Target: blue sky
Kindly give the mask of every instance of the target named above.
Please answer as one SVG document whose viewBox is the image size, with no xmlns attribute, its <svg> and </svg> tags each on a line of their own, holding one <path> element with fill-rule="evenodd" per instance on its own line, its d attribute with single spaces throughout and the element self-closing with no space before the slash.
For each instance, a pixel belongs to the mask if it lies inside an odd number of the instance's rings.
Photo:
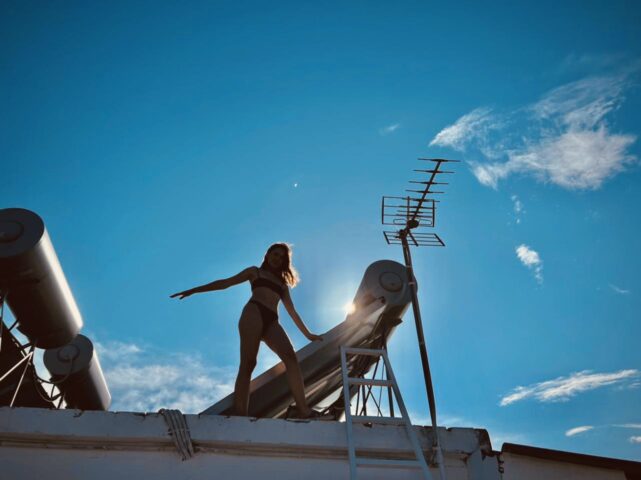
<svg viewBox="0 0 641 480">
<path fill-rule="evenodd" d="M 439 415 L 445 425 L 488 428 L 495 448 L 508 441 L 579 452 L 641 460 L 640 256 L 637 246 L 641 230 L 640 149 L 641 7 L 633 2 L 495 2 L 491 4 L 433 2 L 267 3 L 237 2 L 68 2 L 64 4 L 8 1 L 0 5 L 0 205 L 37 211 L 45 221 L 86 323 L 83 332 L 98 343 L 116 409 L 154 410 L 167 405 L 195 413 L 230 391 L 238 359 L 237 317 L 250 292 L 248 285 L 179 302 L 168 298 L 170 293 L 232 274 L 260 260 L 268 244 L 283 240 L 294 244 L 294 260 L 303 280 L 292 294 L 298 310 L 313 331 L 323 332 L 340 322 L 368 264 L 382 258 L 403 260 L 399 248 L 386 246 L 379 223 L 380 196 L 402 194 L 421 155 L 462 158 L 440 207 L 437 231 L 448 247 L 414 251 Z M 427 409 L 412 319 L 409 312 L 389 348 L 406 402 L 418 422 L 427 422 Z M 306 343 L 286 316 L 281 319 L 298 349 Z M 274 356 L 263 350 L 258 369 L 272 365 Z"/>
</svg>

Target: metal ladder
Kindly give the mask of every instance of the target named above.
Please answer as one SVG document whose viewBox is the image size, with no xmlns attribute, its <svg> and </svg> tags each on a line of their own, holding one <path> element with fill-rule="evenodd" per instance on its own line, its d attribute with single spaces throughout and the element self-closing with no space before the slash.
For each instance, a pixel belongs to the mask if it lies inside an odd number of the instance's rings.
<svg viewBox="0 0 641 480">
<path fill-rule="evenodd" d="M 351 480 L 357 480 L 358 476 L 357 470 L 358 466 L 383 467 L 393 467 L 420 468 L 424 479 L 431 480 L 432 478 L 416 435 L 410 420 L 388 358 L 386 350 L 342 347 L 340 348 L 347 435 Z M 365 457 L 357 457 L 356 452 L 353 433 L 353 423 L 368 423 L 370 422 L 405 426 L 406 432 L 414 450 L 415 460 L 399 460 L 377 459 Z M 351 385 L 366 386 L 392 387 L 402 417 L 392 417 L 357 415 L 352 415 L 350 407 L 350 389 Z M 367 355 L 382 358 L 386 369 L 388 380 L 382 380 L 353 377 L 348 376 L 347 355 Z"/>
</svg>

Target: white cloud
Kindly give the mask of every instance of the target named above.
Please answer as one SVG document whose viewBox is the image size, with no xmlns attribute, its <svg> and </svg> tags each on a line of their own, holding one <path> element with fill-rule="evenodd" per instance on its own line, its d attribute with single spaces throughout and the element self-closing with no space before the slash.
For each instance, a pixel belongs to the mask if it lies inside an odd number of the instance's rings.
<svg viewBox="0 0 641 480">
<path fill-rule="evenodd" d="M 641 429 L 641 424 L 637 423 L 628 423 L 624 424 L 618 424 L 612 425 L 616 427 L 626 428 L 637 429 Z"/>
<path fill-rule="evenodd" d="M 379 129 L 379 134 L 382 135 L 387 135 L 392 133 L 399 129 L 401 125 L 398 123 L 394 124 L 392 124 Z"/>
<path fill-rule="evenodd" d="M 491 188 L 496 189 L 498 188 L 498 181 L 506 177 L 510 174 L 512 169 L 510 165 L 506 163 L 500 163 L 484 164 L 477 162 L 469 162 L 472 172 L 480 183 Z"/>
<path fill-rule="evenodd" d="M 518 258 L 525 266 L 534 271 L 535 277 L 538 283 L 543 283 L 543 276 L 542 271 L 543 267 L 543 263 L 540 257 L 539 253 L 532 249 L 528 245 L 522 244 L 515 249 Z"/>
<path fill-rule="evenodd" d="M 510 432 L 490 427 L 486 429 L 490 435 L 491 442 L 494 450 L 501 450 L 504 443 L 531 444 L 532 440 L 524 434 L 519 432 Z"/>
<path fill-rule="evenodd" d="M 437 422 L 439 426 L 454 427 L 474 427 L 474 422 L 468 420 L 458 415 L 452 415 L 445 413 L 443 413 L 437 416 Z M 432 422 L 428 412 L 426 413 L 418 413 L 414 411 L 410 411 L 408 414 L 412 422 L 412 424 L 426 426 L 431 425 Z"/>
<path fill-rule="evenodd" d="M 529 173 L 542 182 L 550 182 L 567 189 L 587 190 L 599 188 L 605 180 L 624 170 L 625 165 L 634 161 L 635 157 L 626 153 L 627 149 L 637 138 L 632 135 L 611 134 L 605 124 L 594 130 L 582 130 L 568 131 L 542 139 L 537 143 L 528 146 L 520 152 L 511 153 L 507 163 L 495 165 L 494 183 L 512 173 Z"/>
<path fill-rule="evenodd" d="M 179 409 L 185 413 L 197 413 L 203 410 L 233 390 L 234 369 L 227 367 L 220 368 L 206 365 L 199 356 L 181 353 L 160 352 L 150 348 L 143 348 L 137 345 L 119 342 L 96 343 L 103 370 L 112 395 L 111 411 L 128 411 L 151 412 L 164 408 Z"/>
<path fill-rule="evenodd" d="M 595 427 L 591 426 L 580 426 L 568 430 L 565 432 L 565 436 L 569 437 L 577 435 L 593 429 Z"/>
<path fill-rule="evenodd" d="M 528 267 L 537 265 L 541 263 L 541 261 L 538 253 L 530 248 L 526 245 L 523 244 L 516 248 L 517 255 L 524 265 L 528 266 Z"/>
<path fill-rule="evenodd" d="M 551 402 L 566 401 L 580 393 L 600 388 L 609 385 L 625 382 L 639 377 L 639 371 L 635 369 L 627 369 L 609 373 L 592 373 L 588 370 L 574 373 L 567 377 L 559 377 L 555 379 L 533 384 L 528 386 L 518 386 L 500 400 L 500 406 L 506 406 L 519 401 L 532 398 L 541 402 Z"/>
<path fill-rule="evenodd" d="M 621 288 L 613 284 L 609 284 L 610 288 L 615 292 L 619 294 L 625 295 L 630 293 L 630 290 Z"/>
<path fill-rule="evenodd" d="M 441 414 L 437 419 L 439 425 L 450 427 L 473 427 L 477 425 L 475 423 L 457 415 Z M 422 423 L 422 425 L 430 425 L 431 421 L 427 418 L 425 423 Z"/>
<path fill-rule="evenodd" d="M 531 107 L 536 117 L 541 120 L 549 119 L 558 124 L 567 127 L 572 130 L 589 129 L 597 127 L 608 113 L 619 106 L 623 99 L 622 94 L 627 82 L 624 74 L 614 76 L 590 77 L 561 86 L 549 92 L 538 102 Z"/>
<path fill-rule="evenodd" d="M 632 444 L 633 443 L 641 444 L 641 436 L 631 436 L 630 438 L 629 436 L 629 440 Z"/>
<path fill-rule="evenodd" d="M 461 117 L 452 125 L 446 127 L 436 135 L 429 145 L 434 146 L 450 147 L 462 151 L 466 150 L 466 145 L 476 139 L 484 140 L 487 136 L 489 129 L 496 128 L 495 119 L 492 115 L 491 109 L 484 107 L 480 107 Z"/>
<path fill-rule="evenodd" d="M 626 166 L 637 161 L 636 157 L 627 151 L 637 137 L 631 134 L 612 133 L 607 117 L 618 109 L 624 98 L 624 91 L 629 85 L 628 74 L 610 76 L 590 77 L 564 85 L 545 94 L 538 102 L 503 115 L 493 114 L 486 108 L 478 108 L 460 118 L 455 124 L 445 128 L 435 136 L 430 145 L 450 147 L 463 152 L 474 146 L 485 160 L 469 162 L 471 170 L 481 184 L 496 189 L 500 181 L 514 174 L 530 175 L 542 182 L 555 184 L 563 188 L 583 190 L 598 189 L 604 181 L 625 170 Z M 502 162 L 496 158 L 501 156 L 505 158 Z"/>
<path fill-rule="evenodd" d="M 521 213 L 523 210 L 523 205 L 521 201 L 519 199 L 517 195 L 513 195 L 512 194 L 511 199 L 513 201 L 514 211 L 517 215 Z"/>
<path fill-rule="evenodd" d="M 114 360 L 126 358 L 142 353 L 142 349 L 138 346 L 132 343 L 125 343 L 117 341 L 113 341 L 105 345 L 99 342 L 94 342 L 94 345 L 99 355 L 101 360 Z"/>
<path fill-rule="evenodd" d="M 525 213 L 524 206 L 520 199 L 519 199 L 517 195 L 513 195 L 512 194 L 511 199 L 513 203 L 513 208 L 516 219 L 516 223 L 520 225 L 522 213 Z"/>
</svg>

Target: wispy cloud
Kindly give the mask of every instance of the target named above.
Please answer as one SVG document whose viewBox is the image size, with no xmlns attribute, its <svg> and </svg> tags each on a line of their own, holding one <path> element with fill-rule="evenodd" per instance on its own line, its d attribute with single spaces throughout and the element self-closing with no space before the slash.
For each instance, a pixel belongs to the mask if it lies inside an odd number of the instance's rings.
<svg viewBox="0 0 641 480">
<path fill-rule="evenodd" d="M 619 53 L 596 54 L 592 53 L 583 53 L 579 54 L 575 53 L 571 53 L 565 57 L 560 66 L 560 71 L 564 72 L 589 71 L 611 69 L 618 64 L 622 64 L 625 59 L 624 55 Z"/>
<path fill-rule="evenodd" d="M 95 343 L 112 397 L 111 410 L 148 412 L 166 408 L 179 409 L 186 413 L 198 413 L 233 390 L 233 369 L 228 367 L 221 368 L 208 365 L 197 355 L 161 352 L 149 347 L 144 348 L 132 343 L 109 342 L 105 343 Z"/>
<path fill-rule="evenodd" d="M 637 138 L 632 135 L 611 134 L 605 124 L 594 130 L 583 130 L 569 131 L 546 138 L 520 152 L 511 154 L 509 160 L 505 163 L 489 165 L 495 169 L 486 169 L 486 175 L 492 175 L 490 185 L 496 187 L 499 180 L 513 173 L 528 173 L 534 175 L 540 181 L 553 183 L 564 188 L 582 190 L 599 188 L 606 179 L 624 170 L 625 165 L 634 161 L 635 157 L 626 153 L 627 149 Z"/>
<path fill-rule="evenodd" d="M 443 413 L 438 416 L 437 421 L 439 426 L 454 427 L 474 427 L 475 423 L 458 415 L 452 415 L 447 413 Z M 430 416 L 423 413 L 419 413 L 411 411 L 408 413 L 414 425 L 431 425 L 431 420 Z"/>
<path fill-rule="evenodd" d="M 499 428 L 488 427 L 487 429 L 490 435 L 492 445 L 494 450 L 501 450 L 504 443 L 510 443 L 531 444 L 532 440 L 531 438 L 521 432 L 516 432 L 506 431 Z"/>
<path fill-rule="evenodd" d="M 615 292 L 618 294 L 626 295 L 630 293 L 630 290 L 621 288 L 613 284 L 609 284 L 610 288 Z"/>
<path fill-rule="evenodd" d="M 513 201 L 514 211 L 517 215 L 521 213 L 523 210 L 523 205 L 521 201 L 519 199 L 517 195 L 513 195 L 512 194 L 511 199 Z"/>
<path fill-rule="evenodd" d="M 487 107 L 480 107 L 461 117 L 453 124 L 446 127 L 438 133 L 430 143 L 430 146 L 435 146 L 450 147 L 457 150 L 465 151 L 467 145 L 474 142 L 479 142 L 484 143 L 490 130 L 499 128 L 491 109 Z"/>
<path fill-rule="evenodd" d="M 516 254 L 519 259 L 525 266 L 534 271 L 535 277 L 538 283 L 543 283 L 543 276 L 542 271 L 543 267 L 543 263 L 540 257 L 539 253 L 532 249 L 528 245 L 522 244 L 515 248 Z"/>
<path fill-rule="evenodd" d="M 478 108 L 460 118 L 454 124 L 444 128 L 435 136 L 430 145 L 449 147 L 461 151 L 476 149 L 484 161 L 469 162 L 472 172 L 481 184 L 497 189 L 500 181 L 514 174 L 530 175 L 542 182 L 555 184 L 566 189 L 586 190 L 599 188 L 605 180 L 625 170 L 626 166 L 637 161 L 636 157 L 627 150 L 638 138 L 633 134 L 612 133 L 608 117 L 623 103 L 625 90 L 631 85 L 630 72 L 617 75 L 590 77 L 561 86 L 547 93 L 536 103 L 501 114 L 494 113 L 488 108 Z"/>
<path fill-rule="evenodd" d="M 100 356 L 100 360 L 104 363 L 105 361 L 109 362 L 117 360 L 121 360 L 131 358 L 142 352 L 141 348 L 135 344 L 131 343 L 125 343 L 118 341 L 113 341 L 105 345 L 99 342 L 95 342 L 95 346 L 98 351 Z"/>
<path fill-rule="evenodd" d="M 531 108 L 535 119 L 552 121 L 561 127 L 566 127 L 571 130 L 591 129 L 601 125 L 607 114 L 619 106 L 623 99 L 622 94 L 627 82 L 626 75 L 589 77 L 559 87 L 547 93 L 536 103 Z"/>
<path fill-rule="evenodd" d="M 641 423 L 628 423 L 624 424 L 618 424 L 612 425 L 615 427 L 627 428 L 636 429 L 641 429 Z"/>
<path fill-rule="evenodd" d="M 399 129 L 401 125 L 399 123 L 395 123 L 381 128 L 379 130 L 379 134 L 385 136 L 383 135 L 388 135 L 394 132 Z"/>
<path fill-rule="evenodd" d="M 641 444 L 641 436 L 631 436 L 630 438 L 629 436 L 629 440 L 631 443 L 640 444 Z"/>
<path fill-rule="evenodd" d="M 574 373 L 566 377 L 559 377 L 555 379 L 532 384 L 528 386 L 518 386 L 500 400 L 500 406 L 506 406 L 522 400 L 530 399 L 534 399 L 541 402 L 553 402 L 566 401 L 580 393 L 597 389 L 608 385 L 619 384 L 639 377 L 639 371 L 635 369 L 627 369 L 609 373 L 593 373 L 588 370 Z"/>
<path fill-rule="evenodd" d="M 581 426 L 570 429 L 565 432 L 565 436 L 570 437 L 580 434 L 593 429 L 595 427 L 587 425 L 589 426 Z"/>
<path fill-rule="evenodd" d="M 513 208 L 516 219 L 516 223 L 520 225 L 522 213 L 525 213 L 524 206 L 522 202 L 518 197 L 517 195 L 513 195 L 512 194 L 511 199 L 513 203 Z"/>
</svg>

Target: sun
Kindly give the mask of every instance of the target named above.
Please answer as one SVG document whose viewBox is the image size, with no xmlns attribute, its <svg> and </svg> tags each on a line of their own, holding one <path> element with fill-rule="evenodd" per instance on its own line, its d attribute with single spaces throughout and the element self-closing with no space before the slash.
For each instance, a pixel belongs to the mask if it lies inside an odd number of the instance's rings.
<svg viewBox="0 0 641 480">
<path fill-rule="evenodd" d="M 356 309 L 355 305 L 351 302 L 348 302 L 348 303 L 344 305 L 344 310 L 347 315 L 348 315 L 352 314 L 355 310 Z"/>
</svg>

